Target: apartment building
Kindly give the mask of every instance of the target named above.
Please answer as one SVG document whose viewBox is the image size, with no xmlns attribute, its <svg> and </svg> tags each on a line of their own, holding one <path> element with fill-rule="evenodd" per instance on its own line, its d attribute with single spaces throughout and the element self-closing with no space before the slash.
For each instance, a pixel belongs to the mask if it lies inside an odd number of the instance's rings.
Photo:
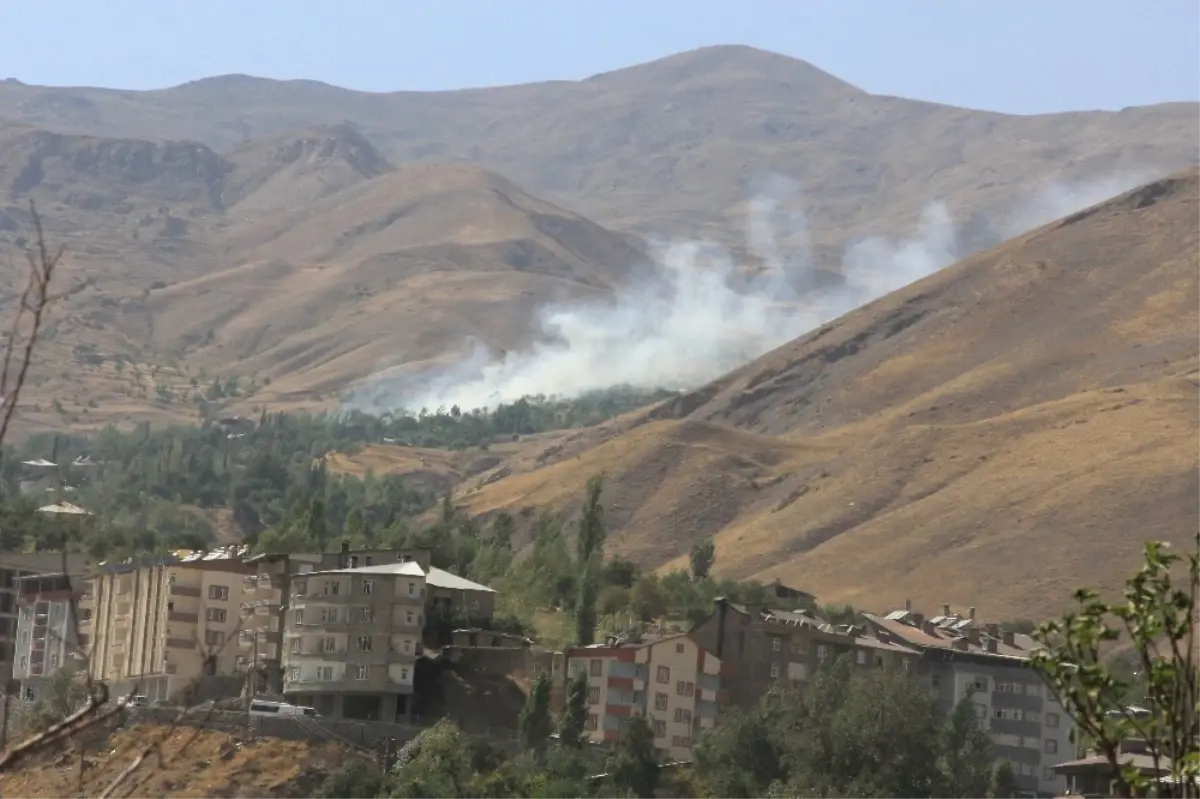
<svg viewBox="0 0 1200 799">
<path fill-rule="evenodd" d="M 693 745 L 699 734 L 714 727 L 720 708 L 729 702 L 722 681 L 724 670 L 721 662 L 687 633 L 645 641 L 628 641 L 611 638 L 603 644 L 571 649 L 566 654 L 568 674 L 587 673 L 589 714 L 585 725 L 589 739 L 597 743 L 615 743 L 620 738 L 622 722 L 633 716 L 643 716 L 648 720 L 654 735 L 655 747 L 663 761 L 691 759 Z"/>
<path fill-rule="evenodd" d="M 12 679 L 20 683 L 20 698 L 26 702 L 35 702 L 44 696 L 47 680 L 61 668 L 76 669 L 84 664 L 79 646 L 87 644 L 86 636 L 78 636 L 76 628 L 77 606 L 84 584 L 82 575 L 61 574 L 28 575 L 19 579 L 17 594 L 18 617 Z"/>
<path fill-rule="evenodd" d="M 237 648 L 245 664 L 255 663 L 269 692 L 283 692 L 282 644 L 293 580 L 312 572 L 376 567 L 402 563 L 415 563 L 426 579 L 424 618 L 438 609 L 456 608 L 467 618 L 481 621 L 490 620 L 493 614 L 495 593 L 492 589 L 431 566 L 429 549 L 352 550 L 344 543 L 339 551 L 322 553 L 263 553 L 246 558 L 246 563 L 255 570 L 245 578 L 246 597 L 242 607 L 243 627 Z"/>
<path fill-rule="evenodd" d="M 744 707 L 753 706 L 779 681 L 807 682 L 820 665 L 848 654 L 860 667 L 889 668 L 908 672 L 914 669 L 920 653 L 900 640 L 878 636 L 861 627 L 829 625 L 802 611 L 793 612 L 739 605 L 718 597 L 713 613 L 689 633 L 699 644 L 726 664 L 727 676 L 724 681 L 733 704 Z"/>
<path fill-rule="evenodd" d="M 977 623 L 973 607 L 965 618 L 953 613 L 946 604 L 941 615 L 929 618 L 909 607 L 881 617 L 866 615 L 869 623 L 881 636 L 892 637 L 921 653 L 915 672 L 937 696 L 940 705 L 948 711 L 970 694 L 978 720 L 990 732 L 998 756 L 1011 762 L 1019 789 L 1026 795 L 1062 795 L 1067 782 L 1053 767 L 1074 756 L 1071 719 L 1039 672 L 1031 667 L 1030 656 L 1041 645 L 1028 636 L 1000 630 L 999 625 Z"/>
<path fill-rule="evenodd" d="M 18 631 L 18 602 L 19 580 L 24 577 L 42 574 L 62 573 L 64 569 L 64 557 L 62 553 L 42 552 L 38 553 L 0 553 L 0 688 L 7 686 L 13 678 L 14 657 Z M 65 564 L 67 574 L 82 571 L 85 561 L 84 556 L 77 554 L 67 554 Z"/>
<path fill-rule="evenodd" d="M 291 582 L 282 653 L 283 693 L 295 703 L 313 707 L 324 716 L 389 721 L 403 720 L 410 714 L 417 658 L 420 653 L 427 595 L 426 575 L 418 562 L 406 561 L 387 564 L 315 571 L 296 575 Z"/>
<path fill-rule="evenodd" d="M 138 559 L 131 562 L 102 564 L 88 578 L 79 606 L 79 631 L 88 637 L 88 668 L 93 678 L 106 682 L 114 696 L 136 691 L 152 700 L 176 701 L 202 677 L 245 676 L 233 638 L 241 624 L 239 610 L 244 594 L 243 578 L 252 570 L 233 549 L 205 553 L 187 553 Z"/>
</svg>

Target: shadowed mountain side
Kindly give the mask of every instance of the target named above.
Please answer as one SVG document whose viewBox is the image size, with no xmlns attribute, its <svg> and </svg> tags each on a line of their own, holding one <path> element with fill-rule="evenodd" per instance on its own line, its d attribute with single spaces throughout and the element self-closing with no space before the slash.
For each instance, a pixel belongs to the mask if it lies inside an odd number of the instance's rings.
<svg viewBox="0 0 1200 799">
<path fill-rule="evenodd" d="M 643 423 L 584 452 L 460 495 L 471 512 L 576 506 L 588 475 L 607 473 L 611 549 L 649 566 L 683 566 L 693 540 L 715 534 L 718 572 L 738 576 L 779 577 L 823 597 L 882 609 L 909 598 L 920 603 L 977 605 L 994 617 L 1035 617 L 1057 611 L 1080 584 L 1113 590 L 1125 578 L 1146 537 L 1186 544 L 1197 515 L 1198 362 L 1198 175 L 1195 170 L 1160 180 L 979 255 L 845 316 L 698 391 L 643 413 Z"/>
</svg>

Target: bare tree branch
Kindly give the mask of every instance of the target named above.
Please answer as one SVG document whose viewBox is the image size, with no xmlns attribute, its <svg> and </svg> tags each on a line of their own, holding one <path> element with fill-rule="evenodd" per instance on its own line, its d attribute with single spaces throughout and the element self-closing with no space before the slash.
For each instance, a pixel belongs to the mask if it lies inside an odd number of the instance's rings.
<svg viewBox="0 0 1200 799">
<path fill-rule="evenodd" d="M 27 254 L 29 265 L 28 278 L 25 288 L 20 295 L 0 365 L 0 444 L 4 441 L 11 421 L 14 416 L 33 361 L 33 356 L 44 322 L 45 314 L 56 298 L 50 291 L 54 274 L 64 252 L 63 246 L 53 250 L 46 241 L 43 226 L 35 205 L 31 199 L 30 210 L 36 234 L 35 247 Z"/>
</svg>

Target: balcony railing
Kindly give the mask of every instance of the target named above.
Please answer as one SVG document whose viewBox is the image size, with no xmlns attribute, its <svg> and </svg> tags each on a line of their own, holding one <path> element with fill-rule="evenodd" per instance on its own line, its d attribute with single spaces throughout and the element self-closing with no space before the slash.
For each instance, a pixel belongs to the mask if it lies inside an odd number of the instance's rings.
<svg viewBox="0 0 1200 799">
<path fill-rule="evenodd" d="M 242 602 L 240 606 L 243 613 L 251 613 L 257 610 L 265 608 L 267 613 L 277 611 L 280 607 L 280 603 L 278 599 L 270 598 L 263 598 Z"/>
<path fill-rule="evenodd" d="M 294 658 L 299 657 L 306 658 L 310 657 L 329 658 L 347 655 L 348 648 L 344 647 L 337 648 L 333 650 L 326 650 L 322 648 L 317 648 L 309 647 L 297 651 L 293 650 L 289 650 L 287 655 Z"/>
</svg>

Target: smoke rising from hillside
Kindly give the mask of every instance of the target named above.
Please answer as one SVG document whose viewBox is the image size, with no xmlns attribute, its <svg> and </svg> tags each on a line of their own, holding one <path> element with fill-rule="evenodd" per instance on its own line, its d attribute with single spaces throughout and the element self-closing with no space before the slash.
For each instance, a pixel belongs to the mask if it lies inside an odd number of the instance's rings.
<svg viewBox="0 0 1200 799">
<path fill-rule="evenodd" d="M 656 258 L 662 266 L 651 279 L 622 289 L 606 302 L 546 307 L 537 322 L 541 339 L 531 347 L 497 358 L 478 344 L 467 359 L 437 374 L 421 376 L 420 385 L 376 384 L 350 400 L 350 405 L 375 411 L 458 406 L 465 409 L 493 406 L 534 395 L 570 397 L 622 385 L 640 389 L 689 389 L 705 383 L 857 307 L 929 275 L 965 256 L 953 219 L 944 205 L 936 201 L 924 209 L 915 233 L 900 240 L 876 237 L 854 243 L 842 255 L 842 285 L 815 287 L 809 247 L 807 219 L 796 186 L 776 178 L 747 207 L 747 244 L 761 264 L 753 273 L 739 269 L 719 246 L 699 242 L 674 242 L 659 247 Z M 1065 186 L 1055 184 L 1033 194 L 997 224 L 989 224 L 977 246 L 1026 231 L 1089 206 L 1144 182 L 1147 172 Z"/>
</svg>

